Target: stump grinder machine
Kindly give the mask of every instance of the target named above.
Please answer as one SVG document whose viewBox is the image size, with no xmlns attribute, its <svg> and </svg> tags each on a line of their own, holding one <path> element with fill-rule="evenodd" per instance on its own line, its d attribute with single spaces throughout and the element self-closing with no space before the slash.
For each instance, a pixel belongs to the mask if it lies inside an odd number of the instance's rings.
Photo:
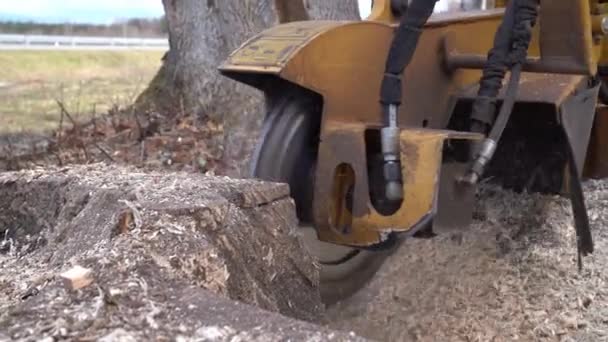
<svg viewBox="0 0 608 342">
<path fill-rule="evenodd" d="M 232 53 L 220 68 L 222 75 L 264 91 L 267 110 L 258 146 L 253 156 L 252 177 L 289 184 L 302 232 L 321 265 L 321 291 L 328 303 L 351 295 L 373 276 L 384 260 L 407 237 L 427 238 L 470 224 L 479 182 L 495 182 L 511 190 L 559 194 L 571 198 L 580 261 L 594 250 L 581 181 L 585 177 L 599 178 L 608 175 L 608 90 L 604 82 L 608 76 L 608 52 L 605 38 L 608 31 L 608 0 L 497 0 L 472 10 L 440 13 L 434 10 L 435 0 L 374 0 L 370 17 L 360 21 L 304 21 L 281 24 L 256 35 Z"/>
</svg>

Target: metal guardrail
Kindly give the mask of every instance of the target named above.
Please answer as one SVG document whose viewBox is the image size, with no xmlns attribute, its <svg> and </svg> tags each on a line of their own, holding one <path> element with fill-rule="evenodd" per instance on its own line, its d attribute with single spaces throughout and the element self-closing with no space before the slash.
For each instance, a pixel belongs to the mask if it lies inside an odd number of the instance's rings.
<svg viewBox="0 0 608 342">
<path fill-rule="evenodd" d="M 103 48 L 144 48 L 169 49 L 168 39 L 160 38 L 135 38 L 113 37 L 98 37 L 76 36 L 42 35 L 0 34 L 0 49 L 4 46 L 20 47 L 19 46 L 25 47 L 69 48 L 75 48 L 79 47 L 92 48 L 96 47 Z"/>
</svg>

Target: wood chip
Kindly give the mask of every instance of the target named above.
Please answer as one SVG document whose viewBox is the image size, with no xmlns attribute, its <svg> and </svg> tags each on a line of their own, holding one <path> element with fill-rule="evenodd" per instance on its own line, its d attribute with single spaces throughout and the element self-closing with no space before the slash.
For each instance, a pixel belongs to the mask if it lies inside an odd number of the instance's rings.
<svg viewBox="0 0 608 342">
<path fill-rule="evenodd" d="M 90 285 L 93 281 L 92 270 L 80 266 L 76 266 L 71 269 L 61 274 L 60 276 L 64 283 L 66 287 L 72 290 L 76 290 L 81 289 Z"/>
</svg>

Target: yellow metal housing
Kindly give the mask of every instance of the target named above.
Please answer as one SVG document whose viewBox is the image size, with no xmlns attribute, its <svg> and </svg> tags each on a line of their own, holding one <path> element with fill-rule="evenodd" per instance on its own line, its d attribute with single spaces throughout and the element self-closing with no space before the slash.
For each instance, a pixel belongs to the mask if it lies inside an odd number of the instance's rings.
<svg viewBox="0 0 608 342">
<path fill-rule="evenodd" d="M 234 52 L 220 68 L 225 75 L 260 88 L 279 78 L 319 94 L 323 100 L 321 132 L 315 190 L 315 222 L 321 240 L 349 245 L 364 246 L 380 242 L 387 231 L 407 231 L 436 210 L 438 179 L 442 162 L 442 146 L 446 139 L 479 139 L 476 135 L 445 131 L 457 99 L 474 96 L 484 62 L 503 14 L 503 9 L 436 15 L 427 23 L 412 61 L 403 75 L 403 104 L 398 115 L 403 131 L 401 137 L 405 198 L 401 209 L 391 216 L 382 216 L 375 211 L 369 200 L 365 154 L 364 131 L 382 126 L 382 112 L 378 98 L 386 60 L 397 19 L 390 10 L 390 0 L 377 0 L 368 20 L 351 22 L 323 21 L 296 22 L 279 25 L 256 35 Z M 535 73 L 524 73 L 518 102 L 547 102 L 556 108 L 590 76 L 594 75 L 602 56 L 603 37 L 594 37 L 591 13 L 593 1 L 544 0 L 539 24 L 536 28 L 529 52 L 529 60 L 524 69 Z M 344 197 L 345 185 L 354 185 L 355 199 L 349 211 L 338 198 Z M 347 225 L 348 235 L 340 230 Z"/>
</svg>

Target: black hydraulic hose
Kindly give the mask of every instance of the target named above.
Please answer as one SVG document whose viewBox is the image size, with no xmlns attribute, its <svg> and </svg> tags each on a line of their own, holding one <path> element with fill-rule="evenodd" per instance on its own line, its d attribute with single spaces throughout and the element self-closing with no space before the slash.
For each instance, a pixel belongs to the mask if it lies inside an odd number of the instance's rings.
<svg viewBox="0 0 608 342">
<path fill-rule="evenodd" d="M 488 138 L 497 143 L 500 139 L 509 120 L 515 104 L 521 76 L 522 66 L 521 64 L 516 64 L 511 71 L 511 74 L 505 97 L 499 114 L 488 136 Z"/>
<path fill-rule="evenodd" d="M 476 184 L 484 172 L 486 167 L 494 156 L 498 143 L 511 116 L 516 100 L 522 68 L 522 64 L 516 64 L 511 70 L 511 74 L 505 97 L 499 114 L 493 125 L 489 135 L 480 145 L 476 155 L 475 159 L 468 172 L 462 179 L 465 183 Z"/>
<path fill-rule="evenodd" d="M 336 260 L 328 261 L 320 261 L 320 264 L 329 266 L 333 266 L 340 265 L 352 259 L 361 253 L 361 249 L 354 249 L 348 253 L 344 256 Z"/>
<path fill-rule="evenodd" d="M 511 115 L 517 92 L 517 87 L 522 66 L 526 59 L 532 32 L 532 27 L 535 23 L 537 16 L 538 0 L 511 0 L 517 2 L 516 22 L 513 32 L 513 41 L 512 50 L 509 56 L 509 62 L 512 66 L 511 79 L 501 111 L 494 125 L 488 139 L 498 142 Z M 584 199 L 584 195 L 581 184 L 581 178 L 576 166 L 573 149 L 570 141 L 568 141 L 568 169 L 570 174 L 569 191 L 573 210 L 574 222 L 577 239 L 578 265 L 580 271 L 582 268 L 582 257 L 593 253 L 594 247 L 588 216 Z"/>
<path fill-rule="evenodd" d="M 501 107 L 501 110 L 493 126 L 488 138 L 498 143 L 511 116 L 516 99 L 523 64 L 525 63 L 527 57 L 527 53 L 532 36 L 532 29 L 538 15 L 538 0 L 512 0 L 516 5 L 515 22 L 512 32 L 512 39 L 511 50 L 506 61 L 507 65 L 511 68 L 511 75 L 505 98 Z"/>
<path fill-rule="evenodd" d="M 392 201 L 401 200 L 403 196 L 403 186 L 401 173 L 399 140 L 400 130 L 398 126 L 398 107 L 402 101 L 402 85 L 401 76 L 413 57 L 424 25 L 432 14 L 437 0 L 413 0 L 405 12 L 395 33 L 388 55 L 385 67 L 385 71 L 380 91 L 380 101 L 383 106 L 385 126 L 381 129 L 381 147 L 384 161 L 383 170 L 385 185 L 385 198 Z"/>
<path fill-rule="evenodd" d="M 501 24 L 496 32 L 492 49 L 489 51 L 486 64 L 484 67 L 482 77 L 480 81 L 478 93 L 472 107 L 471 121 L 471 130 L 480 133 L 487 133 L 487 129 L 491 126 L 494 119 L 496 108 L 496 99 L 502 86 L 502 83 L 508 68 L 508 55 L 511 50 L 512 34 L 515 23 L 515 15 L 516 7 L 514 3 L 510 3 L 505 12 Z"/>
<path fill-rule="evenodd" d="M 400 76 L 411 61 L 417 46 L 424 25 L 428 20 L 432 14 L 437 0 L 413 0 L 402 17 L 391 44 L 385 67 L 385 73 L 381 88 L 380 99 L 381 103 L 386 106 L 391 105 L 401 105 L 401 100 L 402 88 Z"/>
<path fill-rule="evenodd" d="M 490 134 L 481 144 L 476 154 L 475 159 L 468 172 L 461 180 L 470 184 L 477 183 L 494 154 L 499 141 L 511 116 L 517 95 L 523 62 L 525 63 L 534 25 L 538 14 L 538 0 L 511 0 L 507 11 L 513 18 L 514 22 L 511 27 L 510 39 L 507 45 L 509 49 L 508 54 L 502 55 L 493 62 L 488 62 L 484 69 L 484 75 L 495 75 L 486 79 L 485 83 L 480 86 L 480 90 L 498 92 L 500 87 L 496 90 L 494 86 L 500 80 L 501 85 L 504 74 L 498 72 L 503 65 L 512 70 L 510 80 L 499 116 L 492 123 L 492 128 Z M 504 44 L 503 37 L 498 33 L 496 42 Z M 494 49 L 498 52 L 502 49 Z"/>
</svg>

